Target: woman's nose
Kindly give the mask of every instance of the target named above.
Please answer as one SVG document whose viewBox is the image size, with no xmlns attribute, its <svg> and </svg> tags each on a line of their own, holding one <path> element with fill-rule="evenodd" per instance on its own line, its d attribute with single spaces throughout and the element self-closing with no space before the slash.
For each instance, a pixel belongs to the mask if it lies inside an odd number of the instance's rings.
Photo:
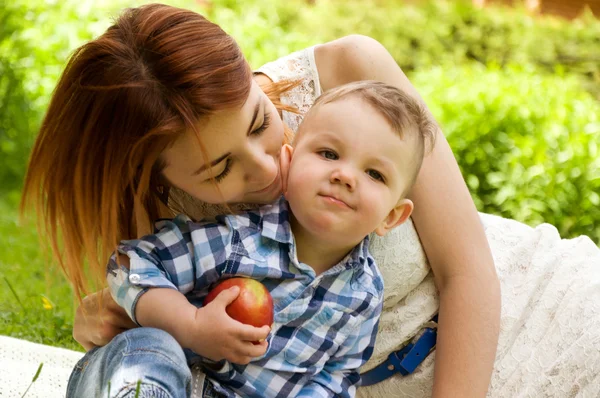
<svg viewBox="0 0 600 398">
<path fill-rule="evenodd" d="M 344 167 L 339 167 L 334 170 L 331 175 L 330 182 L 334 184 L 343 184 L 346 188 L 350 190 L 354 190 L 356 186 L 356 178 L 355 173 L 351 170 L 349 166 Z"/>
<path fill-rule="evenodd" d="M 251 182 L 261 182 L 269 183 L 265 180 L 272 180 L 277 172 L 278 163 L 274 157 L 262 150 L 258 151 L 253 151 L 249 159 L 246 172 L 246 181 Z"/>
</svg>

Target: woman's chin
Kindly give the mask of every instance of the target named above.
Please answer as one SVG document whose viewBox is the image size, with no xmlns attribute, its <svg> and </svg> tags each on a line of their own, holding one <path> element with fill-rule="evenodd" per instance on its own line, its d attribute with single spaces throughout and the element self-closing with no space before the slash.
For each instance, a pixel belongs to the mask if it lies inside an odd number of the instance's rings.
<svg viewBox="0 0 600 398">
<path fill-rule="evenodd" d="M 248 198 L 244 201 L 245 203 L 260 204 L 268 204 L 273 202 L 280 197 L 282 193 L 280 188 L 278 189 L 273 189 L 268 192 L 260 193 L 256 193 L 248 196 Z"/>
</svg>

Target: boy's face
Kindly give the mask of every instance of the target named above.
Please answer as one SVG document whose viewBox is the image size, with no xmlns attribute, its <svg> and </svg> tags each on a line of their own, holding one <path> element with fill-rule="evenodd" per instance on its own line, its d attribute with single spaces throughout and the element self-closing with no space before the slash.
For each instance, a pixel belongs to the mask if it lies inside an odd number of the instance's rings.
<svg viewBox="0 0 600 398">
<path fill-rule="evenodd" d="M 357 243 L 374 230 L 381 235 L 402 222 L 410 215 L 413 203 L 400 197 L 410 182 L 414 158 L 412 152 L 415 147 L 414 134 L 408 134 L 410 138 L 400 139 L 387 122 L 370 104 L 354 95 L 319 106 L 299 127 L 299 140 L 295 146 L 284 186 L 284 193 L 299 224 L 311 234 L 321 236 L 328 241 Z"/>
</svg>

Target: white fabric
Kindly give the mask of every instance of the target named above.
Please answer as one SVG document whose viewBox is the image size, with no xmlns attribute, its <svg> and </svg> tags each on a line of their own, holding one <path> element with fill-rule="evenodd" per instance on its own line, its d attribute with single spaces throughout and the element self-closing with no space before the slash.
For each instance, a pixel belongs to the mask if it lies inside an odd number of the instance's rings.
<svg viewBox="0 0 600 398">
<path fill-rule="evenodd" d="M 77 362 L 83 355 L 83 353 L 39 344 L 0 335 L 0 398 L 20 398 L 30 385 L 39 365 L 43 363 L 42 371 L 27 393 L 26 398 L 44 398 L 65 397 L 67 383 L 72 370 Z"/>
<path fill-rule="evenodd" d="M 600 397 L 600 283 L 600 250 L 587 236 L 563 241 L 554 227 L 545 224 L 532 228 L 518 222 L 481 213 L 481 218 L 492 250 L 502 289 L 502 318 L 499 345 L 488 396 L 498 398 L 533 397 Z M 412 337 L 437 310 L 438 302 L 432 276 L 413 224 L 409 221 L 383 238 L 373 237 L 370 250 L 378 262 L 385 279 L 385 302 L 374 355 L 364 369 L 372 367 L 387 357 L 388 353 Z M 43 372 L 27 397 L 42 396 L 46 397 L 63 396 L 70 370 L 82 353 L 43 346 L 8 338 L 0 338 L 0 397 L 20 396 L 31 380 L 40 362 L 45 363 Z M 320 91 L 312 47 L 266 65 L 259 70 L 275 80 L 303 78 L 303 83 L 285 100 L 304 112 L 311 106 Z M 358 397 L 430 397 L 433 373 L 434 352 L 413 375 L 406 377 L 398 376 L 374 386 L 359 389 Z M 294 132 L 302 118 L 285 112 L 283 116 Z"/>
<path fill-rule="evenodd" d="M 589 238 L 583 237 L 571 240 L 561 240 L 555 228 L 547 224 L 532 228 L 518 222 L 484 214 L 480 214 L 492 250 L 502 289 L 502 313 L 500 337 L 495 365 L 488 397 L 598 397 L 600 392 L 600 250 Z M 364 369 L 368 369 L 383 361 L 392 350 L 415 333 L 437 308 L 437 298 L 431 272 L 413 289 L 408 288 L 422 271 L 423 262 L 414 248 L 420 246 L 413 225 L 408 224 L 386 238 L 373 241 L 372 253 L 383 271 L 385 283 L 385 307 L 377 338 L 374 356 Z M 381 398 L 394 396 L 421 397 L 430 396 L 433 377 L 434 351 L 414 374 L 408 377 L 397 376 L 388 381 L 369 387 L 359 389 L 359 397 Z"/>
</svg>

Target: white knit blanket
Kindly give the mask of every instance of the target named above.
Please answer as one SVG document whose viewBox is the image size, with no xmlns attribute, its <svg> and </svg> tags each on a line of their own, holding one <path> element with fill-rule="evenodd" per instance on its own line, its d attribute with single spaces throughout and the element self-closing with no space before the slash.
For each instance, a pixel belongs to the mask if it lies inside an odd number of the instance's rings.
<svg viewBox="0 0 600 398">
<path fill-rule="evenodd" d="M 0 335 L 0 398 L 20 398 L 31 383 L 41 362 L 44 364 L 38 378 L 28 391 L 25 397 L 30 398 L 44 398 L 65 397 L 66 389 L 70 373 L 77 362 L 84 353 L 39 344 Z"/>
<path fill-rule="evenodd" d="M 537 397 L 600 397 L 600 249 L 586 237 L 562 241 L 554 227 L 546 224 L 531 228 L 515 221 L 482 214 L 482 220 L 491 246 L 502 287 L 502 324 L 496 361 L 488 396 L 496 398 Z M 436 311 L 437 303 L 433 281 L 411 222 L 396 232 L 372 243 L 371 249 L 384 275 L 386 286 L 386 298 L 374 356 L 365 368 L 373 367 L 415 332 Z M 40 363 L 45 363 L 40 376 L 28 392 L 27 397 L 64 397 L 69 374 L 82 353 L 0 336 L 0 398 L 20 397 L 30 383 Z M 406 377 L 399 376 L 372 387 L 359 389 L 359 397 L 430 397 L 434 354 L 431 354 L 412 376 Z"/>
<path fill-rule="evenodd" d="M 540 397 L 570 398 L 575 397 L 600 397 L 600 250 L 589 238 L 561 239 L 556 228 L 546 223 L 533 228 L 518 222 L 486 214 L 480 214 L 493 255 L 502 290 L 500 337 L 488 397 L 499 398 Z M 424 254 L 418 252 L 418 237 L 411 223 L 406 223 L 395 233 L 373 243 L 371 250 L 384 275 L 385 287 L 384 307 L 373 357 L 364 367 L 368 369 L 379 363 L 406 338 L 412 336 L 431 316 L 438 306 L 431 272 L 424 277 Z M 431 396 L 435 351 L 407 378 L 399 375 L 384 382 L 358 390 L 358 398 L 421 397 Z"/>
</svg>

